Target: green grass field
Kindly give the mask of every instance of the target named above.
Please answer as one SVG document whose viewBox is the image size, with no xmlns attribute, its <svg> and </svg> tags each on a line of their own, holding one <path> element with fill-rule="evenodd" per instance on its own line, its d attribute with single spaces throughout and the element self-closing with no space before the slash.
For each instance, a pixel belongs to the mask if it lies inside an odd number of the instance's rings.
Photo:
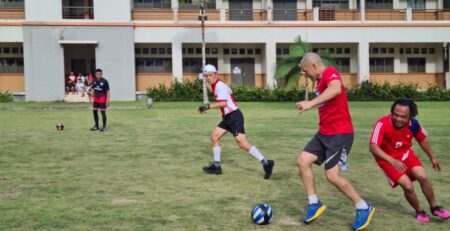
<svg viewBox="0 0 450 231">
<path fill-rule="evenodd" d="M 351 202 L 325 180 L 322 167 L 314 167 L 318 196 L 329 208 L 314 224 L 305 225 L 299 221 L 305 216 L 306 196 L 298 172 L 295 161 L 299 152 L 317 130 L 318 119 L 316 109 L 298 116 L 293 103 L 240 103 L 246 119 L 247 138 L 267 157 L 276 160 L 273 178 L 264 181 L 261 164 L 250 155 L 236 147 L 232 135 L 225 135 L 222 144 L 222 166 L 225 174 L 219 176 L 205 175 L 200 169 L 212 160 L 209 138 L 210 133 L 220 120 L 219 111 L 212 111 L 200 116 L 196 111 L 197 103 L 156 103 L 152 109 L 122 110 L 108 110 L 109 129 L 106 133 L 89 132 L 92 122 L 91 112 L 80 104 L 46 103 L 2 103 L 0 113 L 0 230 L 350 230 L 354 219 L 354 207 Z M 350 107 L 356 132 L 354 145 L 349 157 L 351 169 L 343 173 L 366 200 L 378 209 L 368 230 L 444 230 L 450 228 L 450 222 L 432 218 L 430 224 L 419 224 L 415 220 L 413 211 L 404 199 L 401 188 L 393 190 L 388 186 L 386 179 L 368 151 L 368 140 L 375 120 L 389 111 L 391 102 L 351 102 Z M 434 172 L 426 155 L 415 146 L 433 184 L 439 204 L 450 208 L 449 180 L 450 176 L 450 102 L 419 102 L 419 119 L 431 135 L 429 139 L 444 171 L 438 173 Z M 259 202 L 267 202 L 272 206 L 274 213 L 273 223 L 267 226 L 258 226 L 251 223 L 250 214 L 252 207 Z M 143 106 L 141 102 L 127 103 L 112 103 L 111 106 Z M 42 107 L 58 107 L 66 105 L 73 107 L 67 110 L 42 110 Z M 417 183 L 415 187 L 424 208 L 429 209 Z M 62 132 L 55 131 L 56 122 L 63 122 L 66 129 Z M 6 110 L 12 107 L 29 110 Z"/>
</svg>

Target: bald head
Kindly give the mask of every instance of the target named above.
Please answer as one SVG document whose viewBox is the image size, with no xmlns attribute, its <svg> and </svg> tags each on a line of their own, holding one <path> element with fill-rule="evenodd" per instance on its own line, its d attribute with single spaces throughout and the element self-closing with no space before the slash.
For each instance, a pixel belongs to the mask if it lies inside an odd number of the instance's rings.
<svg viewBox="0 0 450 231">
<path fill-rule="evenodd" d="M 305 54 L 302 59 L 300 63 L 300 66 L 309 65 L 313 64 L 316 65 L 324 66 L 323 62 L 319 55 L 315 53 L 311 52 L 308 52 L 310 53 Z"/>
</svg>

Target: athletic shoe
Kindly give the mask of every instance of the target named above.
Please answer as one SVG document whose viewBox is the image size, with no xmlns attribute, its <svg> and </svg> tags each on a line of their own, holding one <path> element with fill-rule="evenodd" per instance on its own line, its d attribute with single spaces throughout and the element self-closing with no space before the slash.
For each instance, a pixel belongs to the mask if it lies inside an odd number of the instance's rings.
<svg viewBox="0 0 450 231">
<path fill-rule="evenodd" d="M 106 127 L 102 127 L 99 131 L 101 132 L 105 132 L 107 130 Z"/>
<path fill-rule="evenodd" d="M 97 126 L 95 126 L 90 129 L 91 131 L 95 131 L 99 130 L 99 127 Z"/>
<path fill-rule="evenodd" d="M 210 174 L 214 174 L 218 175 L 222 174 L 222 171 L 221 166 L 217 167 L 216 166 L 213 162 L 210 166 L 203 167 L 203 171 L 206 173 Z"/>
<path fill-rule="evenodd" d="M 352 227 L 353 230 L 362 230 L 366 228 L 368 226 L 375 211 L 375 208 L 369 204 L 367 209 L 356 209 L 356 216 L 355 221 Z"/>
<path fill-rule="evenodd" d="M 433 216 L 437 216 L 442 219 L 448 219 L 450 216 L 450 212 L 445 210 L 442 206 L 437 206 L 433 208 L 431 208 L 431 212 Z"/>
<path fill-rule="evenodd" d="M 325 211 L 327 207 L 320 201 L 317 203 L 313 204 L 309 204 L 307 208 L 307 215 L 305 219 L 304 218 L 304 223 L 307 224 L 311 223 L 313 221 L 317 218 Z"/>
<path fill-rule="evenodd" d="M 416 213 L 416 220 L 419 222 L 428 223 L 430 220 L 428 216 L 425 212 L 426 211 L 421 210 L 423 211 L 417 212 Z"/>
<path fill-rule="evenodd" d="M 271 177 L 273 168 L 274 166 L 274 161 L 272 160 L 267 160 L 267 164 L 263 165 L 264 173 L 265 171 L 264 179 L 269 179 Z"/>
</svg>

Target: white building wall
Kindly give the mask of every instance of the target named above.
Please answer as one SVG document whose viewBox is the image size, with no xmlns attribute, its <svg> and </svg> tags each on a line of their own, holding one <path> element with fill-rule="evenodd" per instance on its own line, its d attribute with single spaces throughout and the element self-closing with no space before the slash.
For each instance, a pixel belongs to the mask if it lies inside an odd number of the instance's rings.
<svg viewBox="0 0 450 231">
<path fill-rule="evenodd" d="M 62 1 L 54 0 L 25 0 L 25 17 L 27 21 L 58 21 L 62 20 Z"/>
</svg>

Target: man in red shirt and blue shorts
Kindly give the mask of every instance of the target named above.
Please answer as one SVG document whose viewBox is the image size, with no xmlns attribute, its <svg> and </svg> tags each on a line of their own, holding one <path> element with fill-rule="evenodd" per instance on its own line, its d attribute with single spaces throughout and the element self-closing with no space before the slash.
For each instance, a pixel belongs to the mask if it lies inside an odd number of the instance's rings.
<svg viewBox="0 0 450 231">
<path fill-rule="evenodd" d="M 416 220 L 420 222 L 429 222 L 430 220 L 428 216 L 420 205 L 416 194 L 413 187 L 413 181 L 417 180 L 420 184 L 422 190 L 430 206 L 431 214 L 442 219 L 449 219 L 450 213 L 442 207 L 437 205 L 431 182 L 429 181 L 421 162 L 412 149 L 412 139 L 415 139 L 427 154 L 435 171 L 440 171 L 441 167 L 432 150 L 427 137 L 428 134 L 415 117 L 418 115 L 417 105 L 411 99 L 399 99 L 393 103 L 391 110 L 391 114 L 382 117 L 375 123 L 370 142 L 370 149 L 378 165 L 383 171 L 388 179 L 390 186 L 394 188 L 399 184 L 402 188 L 406 199 L 416 212 Z"/>
<path fill-rule="evenodd" d="M 222 81 L 219 78 L 216 68 L 212 65 L 209 64 L 204 66 L 203 74 L 207 81 L 211 86 L 216 102 L 217 103 L 203 105 L 198 108 L 199 113 L 203 113 L 207 110 L 212 109 L 220 109 L 223 119 L 211 134 L 212 149 L 214 157 L 214 160 L 212 164 L 203 168 L 204 173 L 222 175 L 222 169 L 220 163 L 221 152 L 220 139 L 225 133 L 229 132 L 234 136 L 237 143 L 240 148 L 245 150 L 248 152 L 262 163 L 264 172 L 264 179 L 268 179 L 271 177 L 274 164 L 274 160 L 266 160 L 256 147 L 249 143 L 245 134 L 244 121 L 244 117 L 233 97 L 231 89 Z"/>
<path fill-rule="evenodd" d="M 318 105 L 319 117 L 319 130 L 306 146 L 297 159 L 297 163 L 304 186 L 308 196 L 307 216 L 303 219 L 305 224 L 309 224 L 317 218 L 325 211 L 326 207 L 317 197 L 314 180 L 314 175 L 311 167 L 313 163 L 325 165 L 325 175 L 327 180 L 352 200 L 356 208 L 356 216 L 355 221 L 352 227 L 353 230 L 362 230 L 368 226 L 375 210 L 370 204 L 363 200 L 353 187 L 350 182 L 340 175 L 340 170 L 345 170 L 348 168 L 347 157 L 351 149 L 354 135 L 353 127 L 348 107 L 347 96 L 339 74 L 337 70 L 331 66 L 326 67 L 319 56 L 314 53 L 306 53 L 299 64 L 300 69 L 313 81 L 317 81 L 317 89 L 316 93 L 317 97 L 309 101 L 301 101 L 296 104 L 297 108 L 301 113 Z"/>
</svg>

